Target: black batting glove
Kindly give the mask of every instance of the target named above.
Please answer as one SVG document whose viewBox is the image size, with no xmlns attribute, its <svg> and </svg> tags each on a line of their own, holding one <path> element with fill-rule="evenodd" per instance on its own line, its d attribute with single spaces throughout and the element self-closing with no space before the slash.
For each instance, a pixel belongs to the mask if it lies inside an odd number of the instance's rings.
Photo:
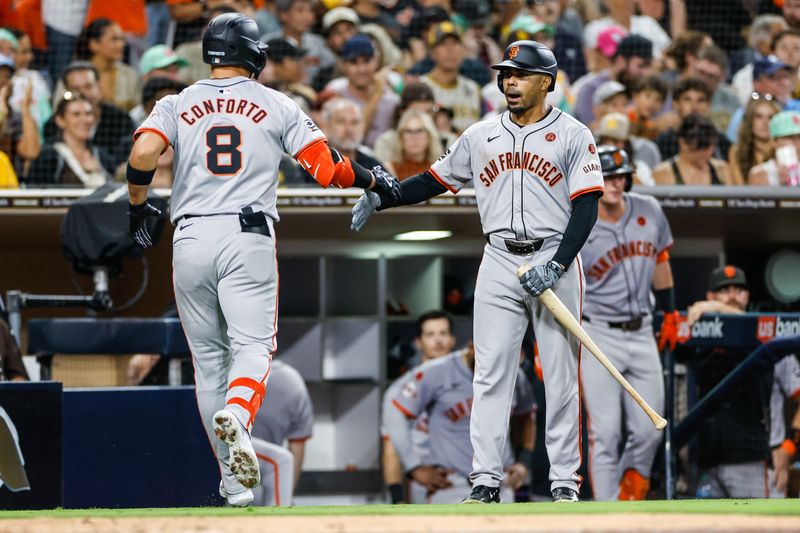
<svg viewBox="0 0 800 533">
<path fill-rule="evenodd" d="M 145 200 L 145 202 L 137 205 L 129 204 L 128 214 L 129 216 L 129 232 L 133 240 L 140 246 L 145 249 L 151 248 L 153 244 L 152 238 L 146 226 L 146 222 L 149 217 L 160 217 L 163 212 Z"/>
<path fill-rule="evenodd" d="M 371 172 L 375 181 L 374 185 L 371 190 L 383 198 L 391 199 L 388 202 L 384 201 L 380 202 L 385 206 L 397 205 L 401 197 L 400 182 L 387 172 L 378 164 L 372 168 Z"/>
</svg>

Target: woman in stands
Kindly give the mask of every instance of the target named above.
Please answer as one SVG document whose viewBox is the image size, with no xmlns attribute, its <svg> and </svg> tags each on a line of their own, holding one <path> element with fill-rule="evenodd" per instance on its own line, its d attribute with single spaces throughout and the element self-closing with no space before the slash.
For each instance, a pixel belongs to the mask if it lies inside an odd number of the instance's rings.
<svg viewBox="0 0 800 533">
<path fill-rule="evenodd" d="M 746 183 L 751 168 L 773 158 L 775 146 L 770 138 L 769 123 L 771 118 L 781 110 L 777 102 L 771 99 L 757 98 L 750 101 L 746 107 L 738 133 L 737 142 L 731 146 L 729 153 L 729 162 L 736 181 L 742 183 Z"/>
<path fill-rule="evenodd" d="M 427 171 L 431 164 L 436 161 L 441 153 L 441 148 L 438 141 L 439 133 L 430 115 L 422 110 L 410 109 L 403 113 L 396 128 L 397 142 L 393 145 L 395 149 L 387 165 L 390 172 L 400 180 Z"/>
<path fill-rule="evenodd" d="M 60 133 L 60 140 L 50 144 L 45 144 L 39 158 L 33 161 L 25 183 L 29 186 L 54 186 L 95 188 L 104 184 L 114 172 L 114 161 L 101 149 L 90 143 L 92 129 L 96 125 L 91 103 L 77 93 L 67 92 L 56 108 L 55 121 Z"/>
</svg>

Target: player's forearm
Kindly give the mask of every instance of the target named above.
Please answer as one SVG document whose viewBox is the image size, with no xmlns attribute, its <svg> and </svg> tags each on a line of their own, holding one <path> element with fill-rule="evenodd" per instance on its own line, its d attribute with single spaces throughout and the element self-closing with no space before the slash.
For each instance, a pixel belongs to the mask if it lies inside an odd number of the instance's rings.
<svg viewBox="0 0 800 533">
<path fill-rule="evenodd" d="M 389 486 L 402 483 L 403 479 L 403 470 L 401 462 L 390 439 L 384 439 L 383 443 L 382 462 L 384 482 L 386 486 Z"/>
<path fill-rule="evenodd" d="M 147 196 L 149 188 L 149 186 L 145 185 L 135 185 L 129 182 L 128 185 L 128 189 L 129 203 L 133 205 L 138 205 L 143 204 L 147 200 Z"/>
<path fill-rule="evenodd" d="M 305 441 L 299 441 L 297 442 L 289 441 L 289 449 L 294 458 L 294 482 L 293 487 L 296 487 L 298 481 L 301 473 L 304 459 Z"/>
<path fill-rule="evenodd" d="M 393 207 L 405 205 L 413 205 L 447 192 L 446 188 L 434 178 L 430 172 L 424 172 L 408 178 L 400 183 L 401 196 L 399 200 L 395 202 L 389 202 L 387 198 L 381 197 L 381 205 L 377 210 L 379 211 Z"/>
<path fill-rule="evenodd" d="M 676 308 L 674 286 L 673 278 L 669 261 L 664 261 L 656 265 L 653 278 L 653 286 L 657 304 L 660 309 L 666 313 L 674 312 Z"/>
<path fill-rule="evenodd" d="M 588 238 L 597 219 L 600 193 L 593 192 L 579 196 L 572 201 L 572 212 L 559 246 L 552 259 L 568 269 L 575 259 Z"/>
<path fill-rule="evenodd" d="M 415 453 L 413 444 L 411 440 L 411 433 L 415 419 L 408 419 L 399 409 L 391 408 L 386 411 L 385 416 L 385 422 L 388 435 L 405 472 L 409 472 L 422 464 L 421 458 Z"/>
<path fill-rule="evenodd" d="M 23 158 L 29 160 L 35 159 L 39 156 L 41 149 L 40 139 L 36 123 L 32 115 L 29 110 L 24 109 L 22 113 L 22 134 L 17 146 L 18 154 Z"/>
</svg>

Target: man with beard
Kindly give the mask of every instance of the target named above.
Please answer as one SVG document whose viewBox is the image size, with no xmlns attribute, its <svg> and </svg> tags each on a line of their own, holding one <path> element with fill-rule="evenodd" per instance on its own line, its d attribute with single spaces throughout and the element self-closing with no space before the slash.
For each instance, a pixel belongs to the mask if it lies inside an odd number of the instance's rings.
<svg viewBox="0 0 800 533">
<path fill-rule="evenodd" d="M 349 158 L 365 168 L 371 169 L 377 166 L 383 167 L 384 165 L 374 157 L 373 152 L 363 145 L 365 123 L 361 108 L 350 100 L 343 98 L 335 98 L 326 102 L 322 107 L 320 119 L 320 125 L 328 138 L 328 142 L 344 156 Z"/>
<path fill-rule="evenodd" d="M 523 40 L 509 44 L 502 62 L 492 67 L 499 71 L 497 81 L 506 98 L 507 112 L 470 126 L 429 170 L 401 181 L 399 198 L 383 194 L 364 194 L 353 208 L 352 230 L 360 230 L 376 210 L 418 203 L 448 191 L 455 193 L 472 181 L 486 244 L 475 288 L 474 331 L 475 362 L 470 437 L 474 451 L 473 470 L 469 477 L 473 489 L 463 503 L 497 503 L 504 476 L 502 460 L 522 339 L 531 320 L 538 345 L 545 380 L 547 452 L 551 463 L 549 474 L 554 502 L 577 502 L 580 482 L 580 404 L 578 376 L 579 343 L 537 299 L 550 287 L 574 316 L 581 316 L 584 280 L 578 253 L 595 224 L 604 183 L 594 138 L 588 128 L 564 112 L 547 105 L 544 99 L 554 86 L 558 66 L 552 51 L 541 43 Z M 518 267 L 528 264 L 533 266 L 520 279 L 516 276 Z"/>
<path fill-rule="evenodd" d="M 640 35 L 632 34 L 625 37 L 619 44 L 609 69 L 600 73 L 584 85 L 579 92 L 575 110 L 576 118 L 586 125 L 590 124 L 596 119 L 592 109 L 593 95 L 599 86 L 611 79 L 620 82 L 630 91 L 634 83 L 648 75 L 651 67 L 653 46 L 650 40 Z"/>
</svg>

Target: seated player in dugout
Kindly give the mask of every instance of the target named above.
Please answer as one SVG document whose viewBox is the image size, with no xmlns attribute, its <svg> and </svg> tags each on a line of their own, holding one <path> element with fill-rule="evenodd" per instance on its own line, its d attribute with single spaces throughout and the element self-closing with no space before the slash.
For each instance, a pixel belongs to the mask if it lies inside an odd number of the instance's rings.
<svg viewBox="0 0 800 533">
<path fill-rule="evenodd" d="M 414 342 L 419 354 L 409 361 L 409 370 L 399 377 L 388 387 L 383 396 L 381 416 L 381 433 L 383 445 L 382 464 L 384 479 L 391 503 L 412 503 L 408 489 L 408 478 L 404 475 L 403 468 L 384 422 L 388 410 L 393 409 L 392 400 L 407 382 L 413 379 L 414 373 L 420 364 L 446 355 L 452 352 L 457 341 L 453 333 L 453 320 L 449 314 L 440 310 L 432 310 L 419 316 L 416 322 L 417 333 Z M 428 439 L 427 416 L 420 416 L 412 431 L 411 441 L 422 457 L 427 455 Z"/>
</svg>

